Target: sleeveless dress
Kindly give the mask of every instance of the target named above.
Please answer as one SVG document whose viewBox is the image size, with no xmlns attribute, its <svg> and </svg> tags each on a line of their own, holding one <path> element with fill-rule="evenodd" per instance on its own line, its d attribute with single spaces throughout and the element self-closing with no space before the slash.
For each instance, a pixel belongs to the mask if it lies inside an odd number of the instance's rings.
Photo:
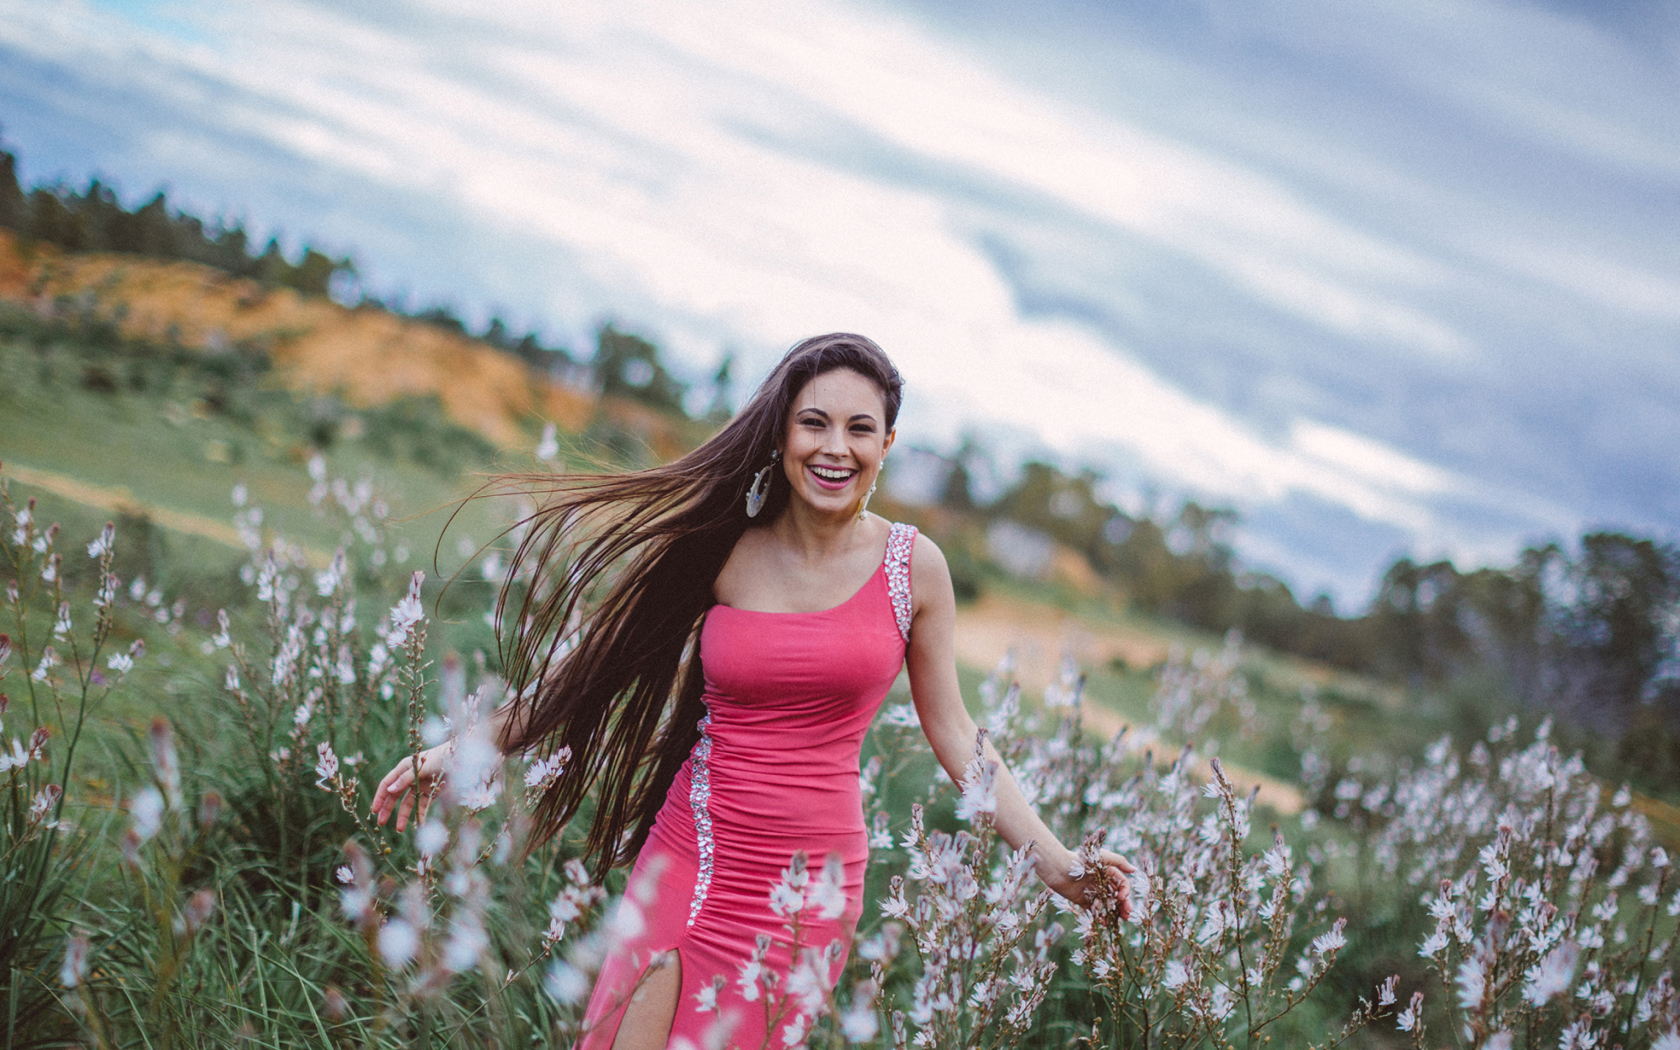
<svg viewBox="0 0 1680 1050">
<path fill-rule="evenodd" d="M 772 941 L 762 966 L 786 977 L 794 965 L 786 919 L 771 909 L 770 894 L 797 850 L 808 854 L 813 881 L 832 852 L 843 862 L 845 906 L 838 918 L 824 920 L 813 907 L 802 912 L 804 946 L 821 950 L 834 942 L 824 992 L 838 980 L 860 913 L 868 848 L 859 781 L 860 742 L 905 660 L 911 615 L 910 558 L 916 528 L 893 524 L 882 564 L 859 590 L 838 606 L 820 612 L 770 613 L 713 605 L 699 636 L 708 715 L 700 721 L 701 738 L 680 770 L 631 872 L 630 887 L 644 887 L 639 913 L 645 925 L 620 922 L 621 938 L 605 959 L 588 1007 L 580 1050 L 609 1050 L 629 997 L 654 953 L 675 949 L 681 963 L 681 986 L 669 1046 L 736 1046 L 745 1050 L 784 1046 L 784 1026 L 809 1027 L 790 998 L 771 1031 L 766 998 L 744 999 L 739 976 L 767 934 Z M 724 978 L 713 1009 L 702 1009 L 716 976 Z"/>
</svg>

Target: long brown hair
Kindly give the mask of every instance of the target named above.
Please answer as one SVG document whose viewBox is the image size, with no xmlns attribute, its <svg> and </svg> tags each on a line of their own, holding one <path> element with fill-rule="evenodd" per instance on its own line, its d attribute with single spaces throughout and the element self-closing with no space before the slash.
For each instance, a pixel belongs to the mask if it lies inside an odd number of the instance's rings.
<svg viewBox="0 0 1680 1050">
<path fill-rule="evenodd" d="M 795 396 L 812 377 L 849 368 L 876 382 L 884 397 L 887 431 L 894 426 L 902 398 L 902 379 L 883 351 L 865 336 L 837 332 L 804 340 L 790 350 L 739 413 L 702 446 L 668 465 L 622 474 L 513 474 L 499 479 L 544 500 L 529 518 L 497 605 L 498 635 L 507 679 L 520 691 L 503 743 L 509 751 L 571 749 L 569 768 L 540 797 L 530 849 L 553 837 L 578 812 L 593 787 L 596 804 L 584 851 L 597 876 L 639 852 L 675 776 L 699 737 L 698 721 L 705 713 L 698 631 L 714 600 L 713 583 L 748 525 L 744 499 L 754 473 L 773 462 Z M 791 497 L 780 467 L 771 470 L 769 490 L 758 521 L 774 521 Z M 516 596 L 513 580 L 530 580 Z M 518 616 L 505 616 L 516 600 Z"/>
</svg>

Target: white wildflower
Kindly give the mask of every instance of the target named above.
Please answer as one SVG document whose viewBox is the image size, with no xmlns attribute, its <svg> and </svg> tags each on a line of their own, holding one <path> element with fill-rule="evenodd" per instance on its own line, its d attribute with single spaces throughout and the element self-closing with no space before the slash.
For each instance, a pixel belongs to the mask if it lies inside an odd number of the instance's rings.
<svg viewBox="0 0 1680 1050">
<path fill-rule="evenodd" d="M 545 423 L 539 442 L 536 447 L 535 454 L 537 459 L 544 462 L 552 462 L 557 456 L 559 452 L 559 444 L 557 438 L 557 429 L 554 423 Z"/>
<path fill-rule="evenodd" d="M 885 711 L 881 718 L 884 723 L 889 725 L 910 728 L 920 727 L 919 716 L 913 704 L 909 703 L 891 705 Z"/>
<path fill-rule="evenodd" d="M 103 609 L 111 606 L 115 599 L 117 589 L 120 581 L 114 574 L 106 574 L 102 579 L 93 601 L 94 607 Z"/>
<path fill-rule="evenodd" d="M 452 922 L 449 936 L 443 948 L 443 965 L 452 973 L 466 973 L 476 968 L 484 952 L 489 946 L 489 938 L 482 921 L 470 911 Z"/>
<path fill-rule="evenodd" d="M 421 826 L 416 833 L 416 846 L 421 856 L 428 859 L 435 857 L 447 846 L 449 835 L 446 825 L 434 818 Z"/>
<path fill-rule="evenodd" d="M 317 776 L 317 787 L 328 790 L 332 790 L 331 782 L 338 776 L 340 767 L 338 758 L 329 742 L 321 742 L 318 746 L 318 761 L 315 768 L 315 772 Z"/>
<path fill-rule="evenodd" d="M 138 791 L 130 804 L 130 813 L 134 823 L 134 830 L 142 842 L 148 841 L 160 831 L 164 810 L 164 798 L 156 788 L 148 786 Z"/>
<path fill-rule="evenodd" d="M 46 822 L 46 816 L 61 796 L 62 790 L 58 784 L 48 784 L 39 790 L 33 798 L 28 813 L 28 823 L 33 826 L 42 825 L 48 829 L 57 827 L 57 822 Z"/>
<path fill-rule="evenodd" d="M 996 812 L 997 805 L 996 790 L 997 763 L 988 761 L 978 754 L 969 763 L 965 771 L 961 795 L 956 808 L 956 816 L 961 820 L 973 821 L 982 813 L 992 814 Z"/>
<path fill-rule="evenodd" d="M 377 934 L 377 948 L 386 965 L 393 969 L 401 969 L 407 966 L 418 952 L 420 939 L 419 934 L 413 925 L 401 918 L 392 918 L 382 925 Z"/>
<path fill-rule="evenodd" d="M 114 523 L 107 522 L 98 538 L 88 545 L 87 552 L 90 558 L 98 559 L 113 549 L 115 528 Z"/>
<path fill-rule="evenodd" d="M 1458 968 L 1455 981 L 1458 991 L 1459 1008 L 1466 1010 L 1476 1009 L 1482 1002 L 1486 991 L 1485 981 L 1486 975 L 1484 965 L 1479 959 L 1472 957 L 1464 961 Z"/>
<path fill-rule="evenodd" d="M 717 1011 L 717 998 L 720 986 L 715 978 L 713 983 L 702 985 L 694 995 L 697 1012 L 709 1013 Z"/>
<path fill-rule="evenodd" d="M 61 663 L 52 646 L 45 646 L 42 650 L 41 658 L 37 666 L 30 676 L 33 681 L 42 682 L 48 678 L 52 669 Z"/>
<path fill-rule="evenodd" d="M 423 571 L 416 570 L 413 574 L 408 594 L 390 611 L 390 627 L 386 636 L 386 643 L 392 648 L 401 647 L 405 642 L 413 626 L 423 618 L 424 612 L 420 597 L 420 590 L 424 575 Z"/>
<path fill-rule="evenodd" d="M 838 853 L 829 853 L 810 893 L 810 903 L 816 908 L 820 919 L 832 920 L 840 917 L 847 905 L 843 863 Z"/>
<path fill-rule="evenodd" d="M 1393 975 L 1383 981 L 1377 988 L 1377 1003 L 1378 1007 L 1393 1005 L 1396 1001 L 1395 991 L 1398 978 L 1398 975 Z M 1258 983 L 1256 980 L 1250 983 Z"/>
<path fill-rule="evenodd" d="M 63 986 L 72 989 L 78 987 L 87 975 L 90 944 L 88 937 L 80 933 L 69 938 L 66 949 L 66 955 L 60 971 L 60 981 Z"/>
<path fill-rule="evenodd" d="M 1346 920 L 1338 917 L 1330 930 L 1316 938 L 1311 943 L 1310 950 L 1313 955 L 1322 956 L 1335 952 L 1345 946 L 1346 942 L 1344 931 Z"/>
<path fill-rule="evenodd" d="M 564 772 L 565 764 L 570 761 L 571 753 L 570 747 L 562 747 L 547 757 L 533 761 L 526 771 L 524 781 L 526 787 L 535 791 L 546 791 L 559 777 Z"/>
<path fill-rule="evenodd" d="M 589 993 L 591 982 L 588 974 L 574 965 L 564 960 L 557 960 L 549 969 L 543 985 L 550 995 L 562 1004 L 571 1005 L 579 1002 Z"/>
<path fill-rule="evenodd" d="M 631 940 L 641 935 L 646 930 L 646 921 L 641 908 L 629 898 L 621 898 L 608 916 L 606 926 L 610 935 L 621 943 Z"/>
<path fill-rule="evenodd" d="M 19 739 L 15 737 L 12 740 L 10 754 L 0 748 L 0 773 L 23 767 L 30 761 L 30 755 L 25 749 Z"/>
<path fill-rule="evenodd" d="M 1416 1028 L 1421 1020 L 1423 996 L 1422 992 L 1415 992 L 1408 1007 L 1399 1014 L 1396 1019 L 1396 1026 L 1400 1031 L 1411 1032 Z"/>
<path fill-rule="evenodd" d="M 757 958 L 751 958 L 745 963 L 741 964 L 737 980 L 743 999 L 748 1002 L 755 1002 L 759 998 L 760 990 L 760 980 L 764 972 L 763 963 Z"/>
<path fill-rule="evenodd" d="M 879 1023 L 874 1006 L 860 995 L 838 1016 L 842 1033 L 850 1043 L 867 1043 L 875 1039 L 879 1031 Z"/>
<path fill-rule="evenodd" d="M 339 589 L 345 577 L 347 569 L 344 549 L 340 547 L 336 551 L 327 569 L 316 575 L 317 594 L 321 597 L 329 597 Z"/>
<path fill-rule="evenodd" d="M 1580 949 L 1572 942 L 1566 941 L 1526 970 L 1522 993 L 1525 1000 L 1535 1007 L 1542 1006 L 1555 996 L 1568 990 L 1573 979 L 1573 971 Z"/>
</svg>

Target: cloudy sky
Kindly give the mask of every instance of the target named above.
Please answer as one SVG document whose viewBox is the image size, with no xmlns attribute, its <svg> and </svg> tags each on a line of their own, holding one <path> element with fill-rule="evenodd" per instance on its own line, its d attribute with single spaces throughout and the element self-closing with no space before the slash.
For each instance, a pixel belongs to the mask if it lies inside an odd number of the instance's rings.
<svg viewBox="0 0 1680 1050">
<path fill-rule="evenodd" d="M 354 254 L 374 292 L 450 302 L 473 319 L 495 311 L 580 346 L 605 316 L 656 337 L 696 376 L 732 348 L 756 377 L 796 338 L 836 328 L 870 333 L 897 359 L 913 391 L 901 427 L 907 441 L 947 448 L 968 430 L 1009 456 L 1035 452 L 1102 467 L 1119 499 L 1190 494 L 1240 508 L 1245 560 L 1357 606 L 1396 553 L 1503 561 L 1524 543 L 1606 524 L 1680 539 L 1680 10 L 1665 0 L 1203 0 L 1173 5 L 1064 0 L 611 0 L 607 2 L 0 0 L 0 122 L 29 179 L 108 175 L 132 201 L 165 184 L 181 202 Z"/>
</svg>

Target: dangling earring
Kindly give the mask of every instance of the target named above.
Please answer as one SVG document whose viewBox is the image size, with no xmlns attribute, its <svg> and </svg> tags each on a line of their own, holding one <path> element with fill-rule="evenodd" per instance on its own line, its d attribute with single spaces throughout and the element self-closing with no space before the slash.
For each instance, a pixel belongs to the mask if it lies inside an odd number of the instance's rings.
<svg viewBox="0 0 1680 1050">
<path fill-rule="evenodd" d="M 779 448 L 772 451 L 770 464 L 755 473 L 746 495 L 746 513 L 749 518 L 755 518 L 762 508 L 769 491 L 770 483 L 769 475 L 780 457 Z"/>
<path fill-rule="evenodd" d="M 856 520 L 860 522 L 864 519 L 867 506 L 870 498 L 876 490 L 876 481 L 872 480 L 871 486 L 862 499 Z"/>
</svg>

